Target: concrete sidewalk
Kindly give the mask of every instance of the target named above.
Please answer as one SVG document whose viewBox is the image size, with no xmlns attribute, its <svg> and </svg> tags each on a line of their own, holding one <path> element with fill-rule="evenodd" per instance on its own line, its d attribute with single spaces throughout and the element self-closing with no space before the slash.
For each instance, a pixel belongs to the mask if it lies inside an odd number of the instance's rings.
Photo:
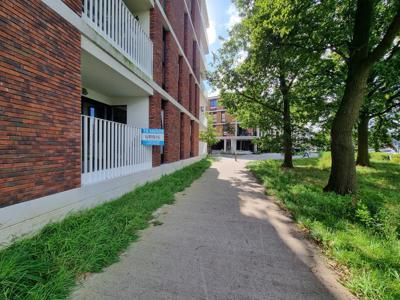
<svg viewBox="0 0 400 300">
<path fill-rule="evenodd" d="M 106 269 L 104 273 L 93 275 L 72 295 L 74 299 L 213 299 L 352 299 L 351 295 L 337 282 L 333 273 L 329 270 L 313 245 L 304 240 L 303 236 L 289 218 L 265 195 L 263 189 L 246 169 L 245 165 L 248 161 L 244 159 L 237 162 L 228 158 L 221 158 L 198 180 L 189 188 L 182 193 L 178 194 L 176 204 L 163 207 L 158 213 L 162 225 L 152 227 L 142 232 L 140 241 L 133 244 L 121 257 L 121 261 Z"/>
</svg>

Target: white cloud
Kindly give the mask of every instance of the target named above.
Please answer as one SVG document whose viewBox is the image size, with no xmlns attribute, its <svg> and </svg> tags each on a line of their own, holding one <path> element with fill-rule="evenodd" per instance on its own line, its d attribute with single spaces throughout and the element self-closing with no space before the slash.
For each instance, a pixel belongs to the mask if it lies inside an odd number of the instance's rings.
<svg viewBox="0 0 400 300">
<path fill-rule="evenodd" d="M 218 97 L 220 94 L 220 90 L 216 88 L 212 88 L 214 89 L 208 91 L 208 97 Z"/>
<path fill-rule="evenodd" d="M 233 3 L 231 3 L 228 10 L 229 20 L 227 24 L 227 28 L 230 29 L 232 29 L 233 26 L 241 21 L 241 16 L 240 18 L 239 13 L 236 7 Z"/>
<path fill-rule="evenodd" d="M 209 45 L 212 45 L 217 39 L 217 35 L 215 22 L 212 20 L 210 20 L 210 24 L 208 29 L 207 27 L 207 34 Z"/>
</svg>

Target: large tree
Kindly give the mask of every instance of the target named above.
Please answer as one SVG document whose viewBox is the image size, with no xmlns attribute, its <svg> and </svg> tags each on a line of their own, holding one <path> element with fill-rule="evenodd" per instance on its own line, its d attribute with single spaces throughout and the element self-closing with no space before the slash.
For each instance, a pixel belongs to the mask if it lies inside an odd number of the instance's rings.
<svg viewBox="0 0 400 300">
<path fill-rule="evenodd" d="M 357 160 L 357 164 L 363 166 L 370 166 L 368 150 L 369 146 L 369 133 L 371 125 L 371 120 L 378 119 L 374 124 L 374 140 L 379 142 L 381 136 L 386 136 L 385 132 L 387 128 L 391 124 L 391 120 L 397 116 L 396 113 L 400 108 L 400 54 L 399 47 L 395 47 L 387 57 L 375 65 L 371 72 L 367 82 L 367 92 L 365 98 L 365 102 L 361 109 L 357 131 L 358 143 Z M 378 134 L 381 129 L 382 134 Z"/>
<path fill-rule="evenodd" d="M 344 194 L 356 192 L 356 173 L 352 133 L 359 117 L 360 109 L 364 101 L 364 95 L 369 74 L 374 65 L 395 47 L 395 42 L 400 30 L 400 1 L 358 0 L 329 0 L 321 1 L 307 0 L 301 1 L 277 0 L 269 6 L 274 15 L 273 22 L 273 27 L 282 28 L 289 32 L 293 32 L 293 28 L 302 28 L 296 38 L 291 39 L 290 43 L 298 47 L 299 51 L 306 49 L 311 52 L 323 49 L 328 52 L 333 52 L 341 56 L 347 67 L 343 93 L 331 127 L 331 138 L 332 166 L 329 181 L 324 190 Z"/>
<path fill-rule="evenodd" d="M 300 51 L 293 45 L 292 37 L 298 37 L 300 28 L 293 28 L 290 32 L 273 26 L 274 12 L 269 9 L 275 0 L 256 0 L 254 1 L 235 1 L 242 18 L 241 23 L 235 26 L 231 33 L 229 40 L 225 41 L 215 60 L 215 71 L 211 74 L 210 79 L 214 86 L 220 89 L 221 97 L 225 104 L 230 110 L 239 115 L 247 112 L 258 119 L 273 120 L 277 132 L 281 132 L 282 144 L 284 155 L 283 167 L 292 168 L 293 142 L 292 138 L 293 126 L 293 119 L 292 112 L 301 110 L 293 107 L 302 98 L 298 96 L 297 87 L 302 78 L 307 72 L 312 60 L 319 59 L 320 53 L 311 53 L 307 51 Z"/>
<path fill-rule="evenodd" d="M 355 192 L 357 187 L 354 153 L 354 149 L 352 141 L 352 131 L 358 119 L 360 110 L 364 100 L 364 95 L 369 74 L 372 67 L 393 47 L 393 43 L 400 30 L 400 5 L 399 1 L 394 1 L 396 5 L 383 4 L 388 8 L 382 7 L 382 3 L 372 0 L 358 0 L 356 6 L 353 24 L 352 37 L 349 44 L 348 53 L 348 68 L 344 94 L 340 102 L 339 107 L 332 124 L 331 135 L 332 166 L 329 181 L 324 191 L 332 191 L 341 194 L 346 194 Z M 376 24 L 386 28 L 382 33 L 379 39 L 377 34 L 373 34 L 374 28 Z M 385 19 L 391 20 L 386 24 Z M 388 18 L 391 14 L 393 10 L 393 16 Z"/>
</svg>

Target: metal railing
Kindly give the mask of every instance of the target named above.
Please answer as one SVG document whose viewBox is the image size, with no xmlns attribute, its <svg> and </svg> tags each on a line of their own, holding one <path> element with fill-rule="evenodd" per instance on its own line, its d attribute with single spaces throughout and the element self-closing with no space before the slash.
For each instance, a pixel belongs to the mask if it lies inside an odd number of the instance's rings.
<svg viewBox="0 0 400 300">
<path fill-rule="evenodd" d="M 82 185 L 89 184 L 130 174 L 140 171 L 152 168 L 152 147 L 142 145 L 141 140 L 142 136 L 141 129 L 124 124 L 97 118 L 82 115 Z"/>
<path fill-rule="evenodd" d="M 153 44 L 152 42 L 135 17 L 130 11 L 126 5 L 122 0 L 83 0 L 83 18 L 91 28 L 92 28 L 116 48 L 128 59 L 132 62 L 147 75 L 152 78 L 153 70 Z"/>
</svg>

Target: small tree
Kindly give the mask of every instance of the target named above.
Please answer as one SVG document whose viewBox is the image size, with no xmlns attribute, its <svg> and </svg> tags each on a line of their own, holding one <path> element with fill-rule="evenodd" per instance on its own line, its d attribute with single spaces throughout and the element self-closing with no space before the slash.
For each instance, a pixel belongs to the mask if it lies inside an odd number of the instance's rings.
<svg viewBox="0 0 400 300">
<path fill-rule="evenodd" d="M 201 131 L 200 134 L 200 140 L 205 143 L 207 144 L 208 154 L 211 154 L 211 147 L 217 143 L 218 141 L 216 131 L 213 125 L 213 119 L 211 115 L 207 115 L 207 127 L 206 131 Z"/>
</svg>

